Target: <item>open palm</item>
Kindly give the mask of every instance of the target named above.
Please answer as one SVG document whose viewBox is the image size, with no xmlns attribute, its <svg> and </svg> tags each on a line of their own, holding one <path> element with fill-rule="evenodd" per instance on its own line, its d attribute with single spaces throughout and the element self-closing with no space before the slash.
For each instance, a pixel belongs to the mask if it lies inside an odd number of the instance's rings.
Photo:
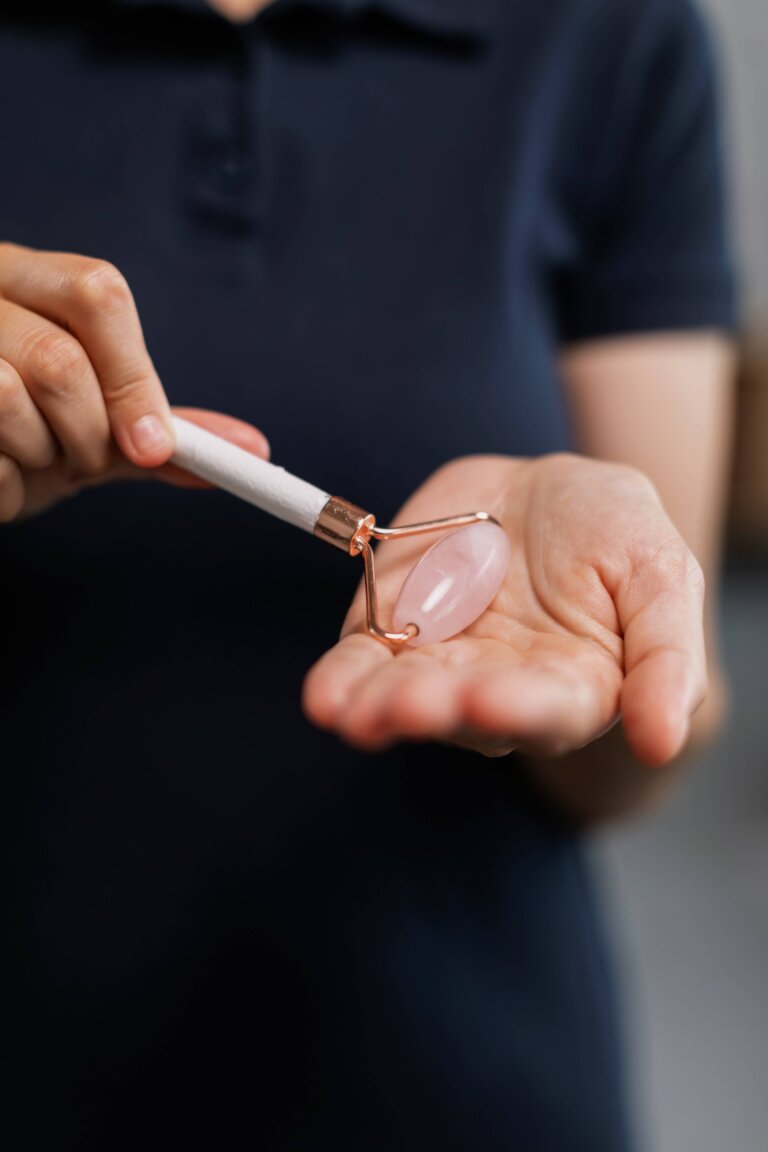
<svg viewBox="0 0 768 1152">
<path fill-rule="evenodd" d="M 401 739 L 450 741 L 497 756 L 516 748 L 548 755 L 570 751 L 593 741 L 621 717 L 630 745 L 641 760 L 656 765 L 671 759 L 685 742 L 690 718 L 705 696 L 706 680 L 703 628 L 703 581 L 700 568 L 665 513 L 650 482 L 635 470 L 567 455 L 528 460 L 486 456 L 456 459 L 432 475 L 402 508 L 394 523 L 414 522 L 476 510 L 491 512 L 501 523 L 512 541 L 512 558 L 505 583 L 489 609 L 463 633 L 448 641 L 393 653 L 366 633 L 363 588 L 358 589 L 338 642 L 311 670 L 304 685 L 304 706 L 309 718 L 360 748 L 375 750 Z M 406 575 L 426 546 L 422 537 L 379 545 L 377 563 L 381 615 L 387 621 Z"/>
</svg>

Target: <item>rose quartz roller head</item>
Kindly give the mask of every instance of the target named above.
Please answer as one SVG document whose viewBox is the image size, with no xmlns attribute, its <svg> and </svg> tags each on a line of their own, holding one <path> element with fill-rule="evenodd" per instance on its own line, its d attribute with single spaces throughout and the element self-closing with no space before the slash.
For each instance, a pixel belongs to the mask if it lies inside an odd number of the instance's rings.
<svg viewBox="0 0 768 1152">
<path fill-rule="evenodd" d="M 406 577 L 393 611 L 393 626 L 396 632 L 403 634 L 413 624 L 419 631 L 411 640 L 412 645 L 417 646 L 440 642 L 458 634 L 480 617 L 494 600 L 502 585 L 509 565 L 511 548 L 508 536 L 494 519 L 482 519 L 451 532 L 429 548 Z"/>
<path fill-rule="evenodd" d="M 179 417 L 173 417 L 177 442 L 173 460 L 177 465 L 284 520 L 314 534 L 353 556 L 361 555 L 364 565 L 367 628 L 370 635 L 396 649 L 408 644 L 423 645 L 444 641 L 464 630 L 487 609 L 503 585 L 512 550 L 507 534 L 489 513 L 477 512 L 389 529 L 378 526 L 373 515 L 343 499 L 333 497 L 310 484 Z M 388 631 L 379 623 L 373 540 L 385 541 L 449 531 L 421 557 L 404 582 L 393 612 L 393 631 Z"/>
</svg>

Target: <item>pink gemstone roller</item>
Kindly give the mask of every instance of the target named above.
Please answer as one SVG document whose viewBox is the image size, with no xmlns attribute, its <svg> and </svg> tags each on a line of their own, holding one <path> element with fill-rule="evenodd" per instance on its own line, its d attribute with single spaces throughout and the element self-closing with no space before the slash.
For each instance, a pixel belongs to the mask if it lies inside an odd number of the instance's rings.
<svg viewBox="0 0 768 1152">
<path fill-rule="evenodd" d="M 174 417 L 177 446 L 172 460 L 178 466 L 285 521 L 363 559 L 366 596 L 366 626 L 371 636 L 397 650 L 409 642 L 414 646 L 440 642 L 460 633 L 487 610 L 503 584 L 511 556 L 511 542 L 497 520 L 486 512 L 476 512 L 394 528 L 380 528 L 372 514 L 343 499 L 335 497 L 182 418 Z M 394 608 L 391 632 L 380 625 L 372 540 L 387 541 L 439 532 L 449 533 L 429 548 L 406 577 Z"/>
</svg>

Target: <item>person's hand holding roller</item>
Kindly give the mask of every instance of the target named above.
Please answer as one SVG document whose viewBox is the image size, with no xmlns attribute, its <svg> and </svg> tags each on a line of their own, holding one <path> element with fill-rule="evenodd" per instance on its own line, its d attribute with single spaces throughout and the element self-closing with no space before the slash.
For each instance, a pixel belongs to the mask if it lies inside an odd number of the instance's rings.
<svg viewBox="0 0 768 1152">
<path fill-rule="evenodd" d="M 134 299 L 124 277 L 109 263 L 76 255 L 42 252 L 10 244 L 0 244 L 0 522 L 35 513 L 86 485 L 138 474 L 139 470 L 164 466 L 173 452 L 174 441 L 168 402 L 147 351 Z M 261 456 L 269 454 L 265 438 L 253 427 L 223 415 L 184 410 L 185 417 Z M 174 482 L 197 483 L 169 465 L 159 475 Z"/>
</svg>

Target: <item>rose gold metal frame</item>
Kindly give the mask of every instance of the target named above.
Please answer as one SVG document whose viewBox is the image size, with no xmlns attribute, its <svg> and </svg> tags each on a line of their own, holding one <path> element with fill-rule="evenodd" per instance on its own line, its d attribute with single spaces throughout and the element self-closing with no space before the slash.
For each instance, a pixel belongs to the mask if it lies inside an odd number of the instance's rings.
<svg viewBox="0 0 768 1152">
<path fill-rule="evenodd" d="M 476 512 L 408 525 L 386 528 L 378 526 L 373 515 L 341 498 L 331 497 L 321 512 L 315 527 L 315 535 L 353 556 L 362 554 L 366 600 L 366 625 L 368 633 L 377 640 L 395 649 L 399 649 L 418 634 L 418 626 L 409 623 L 403 632 L 389 632 L 380 625 L 378 614 L 376 576 L 372 540 L 386 541 L 460 528 L 478 522 L 499 522 L 486 512 Z"/>
</svg>

